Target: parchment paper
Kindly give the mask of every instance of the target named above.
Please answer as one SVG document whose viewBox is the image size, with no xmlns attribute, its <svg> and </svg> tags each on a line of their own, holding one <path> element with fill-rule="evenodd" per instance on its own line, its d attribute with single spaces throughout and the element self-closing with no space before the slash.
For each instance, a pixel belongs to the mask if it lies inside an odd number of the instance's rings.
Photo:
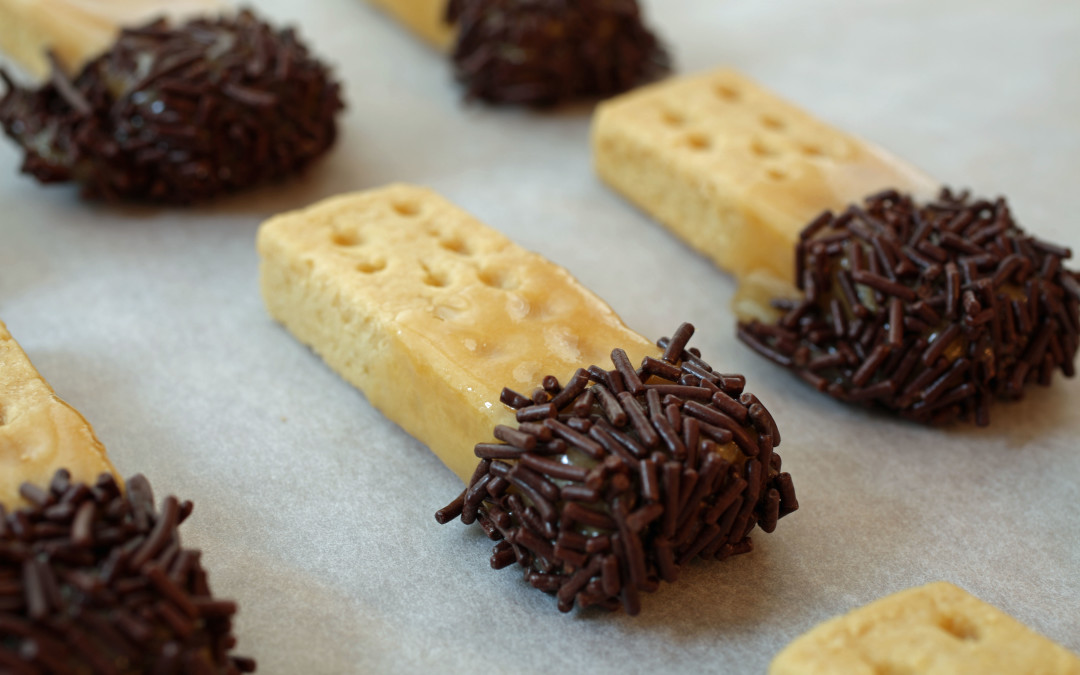
<svg viewBox="0 0 1080 675">
<path fill-rule="evenodd" d="M 912 585 L 943 579 L 955 582 L 1073 650 L 1080 651 L 1080 522 L 1079 383 L 1058 378 L 1017 405 L 995 407 L 992 428 L 927 429 L 841 405 L 816 393 L 737 343 L 728 306 L 734 282 L 600 185 L 589 167 L 587 106 L 541 114 L 463 105 L 444 59 L 359 0 L 264 0 L 258 7 L 279 21 L 295 23 L 342 77 L 349 103 L 337 149 L 302 179 L 190 210 L 85 205 L 71 188 L 44 188 L 15 173 L 20 159 L 9 142 L 0 146 L 0 315 L 56 390 L 92 420 L 122 473 L 146 472 L 159 492 L 195 500 L 197 511 L 185 527 L 187 544 L 202 548 L 216 593 L 240 600 L 239 651 L 257 657 L 262 673 L 687 672 L 761 673 L 784 643 L 826 618 Z M 719 564 L 689 564 L 678 583 L 645 598 L 641 617 L 589 612 L 561 616 L 550 597 L 529 588 L 515 570 L 489 570 L 490 543 L 471 528 L 435 525 L 432 513 L 455 496 L 461 484 L 430 452 L 388 421 L 266 315 L 258 291 L 254 236 L 262 218 L 333 194 L 399 180 L 429 185 L 520 242 L 568 268 L 615 307 L 631 327 L 651 337 L 667 335 L 684 319 L 698 325 L 695 343 L 716 366 L 743 373 L 783 427 L 783 465 L 794 477 L 802 507 L 771 535 L 754 534 L 755 552 Z M 1007 193 L 1022 225 L 1043 237 L 1079 249 L 1077 180 L 1080 176 L 1080 10 L 1075 0 L 725 0 L 655 0 L 645 4 L 684 72 L 731 64 L 819 115 L 902 155 L 944 181 L 991 196 Z"/>
</svg>

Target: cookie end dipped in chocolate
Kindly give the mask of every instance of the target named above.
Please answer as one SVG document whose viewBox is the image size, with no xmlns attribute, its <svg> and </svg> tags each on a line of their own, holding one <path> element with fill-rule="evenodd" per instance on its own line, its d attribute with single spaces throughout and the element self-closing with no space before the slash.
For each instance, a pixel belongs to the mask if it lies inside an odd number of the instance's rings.
<svg viewBox="0 0 1080 675">
<path fill-rule="evenodd" d="M 780 456 L 773 451 L 781 439 L 773 418 L 755 396 L 744 391 L 744 377 L 715 372 L 696 352 L 685 348 L 694 328 L 686 323 L 670 338 L 657 343 L 665 351 L 661 359 L 647 358 L 636 370 L 619 348 L 612 353 L 613 369 L 580 368 L 564 386 L 550 375 L 531 397 L 505 389 L 501 400 L 516 411 L 518 428 L 497 427 L 493 435 L 503 443 L 480 443 L 474 450 L 481 460 L 465 492 L 435 516 L 441 524 L 460 517 L 464 524 L 478 523 L 496 544 L 490 565 L 499 570 L 516 562 L 524 568 L 527 582 L 539 589 L 556 595 L 560 611 L 594 606 L 636 614 L 640 611 L 640 593 L 655 591 L 661 581 L 676 582 L 680 567 L 695 558 L 720 559 L 752 550 L 750 532 L 756 527 L 772 533 L 779 518 L 799 508 L 790 474 L 781 473 Z"/>
<path fill-rule="evenodd" d="M 922 423 L 942 424 L 961 419 L 989 425 L 992 398 L 1018 399 L 1029 382 L 1049 385 L 1056 369 L 1071 378 L 1080 339 L 1080 281 L 1063 266 L 1072 251 L 1026 234 L 1016 223 L 1005 200 L 976 199 L 944 189 L 936 201 L 918 205 L 910 196 L 886 190 L 839 214 L 825 213 L 803 230 L 796 254 L 796 278 L 805 298 L 775 302 L 782 315 L 774 325 L 753 320 L 739 325 L 739 337 L 759 354 L 794 371 L 813 386 L 844 401 L 883 408 Z"/>
<path fill-rule="evenodd" d="M 612 96 L 659 77 L 671 69 L 668 54 L 654 34 L 645 26 L 636 0 L 534 0 L 530 2 L 515 0 L 449 0 L 446 18 L 457 27 L 457 37 L 452 53 L 457 79 L 467 87 L 467 97 L 493 103 L 544 107 L 576 99 Z"/>
<path fill-rule="evenodd" d="M 7 514 L 0 505 L 0 672 L 21 675 L 44 673 L 111 673 L 122 675 L 149 673 L 209 673 L 227 675 L 256 671 L 254 660 L 229 654 L 235 643 L 231 626 L 236 604 L 212 596 L 198 550 L 182 548 L 177 527 L 191 514 L 193 504 L 168 497 L 158 512 L 148 480 L 141 476 L 130 478 L 124 495 L 111 475 L 104 474 L 92 485 L 71 482 L 67 471 L 59 470 L 48 487 L 24 484 L 20 494 L 32 505 Z"/>
<path fill-rule="evenodd" d="M 332 145 L 337 135 L 335 117 L 342 107 L 338 86 L 325 66 L 311 56 L 292 29 L 277 31 L 246 10 L 232 16 L 194 20 L 175 27 L 164 20 L 121 32 L 111 50 L 91 61 L 73 78 L 55 65 L 51 80 L 38 89 L 20 88 L 1 70 L 7 90 L 0 102 L 0 125 L 25 152 L 22 170 L 44 183 L 77 181 L 88 198 L 188 204 L 281 178 L 299 171 Z"/>
</svg>

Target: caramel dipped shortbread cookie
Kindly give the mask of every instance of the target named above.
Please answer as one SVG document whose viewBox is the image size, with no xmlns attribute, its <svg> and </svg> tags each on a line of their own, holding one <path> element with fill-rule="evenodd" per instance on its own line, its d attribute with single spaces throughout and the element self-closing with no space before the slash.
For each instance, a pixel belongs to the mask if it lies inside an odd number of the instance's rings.
<svg viewBox="0 0 1080 675">
<path fill-rule="evenodd" d="M 888 187 L 930 196 L 940 188 L 936 182 L 874 145 L 833 128 L 733 70 L 724 69 L 658 83 L 601 104 L 593 118 L 592 139 L 595 167 L 600 177 L 622 195 L 738 279 L 760 270 L 791 283 L 795 246 L 802 228 L 825 209 L 842 209 L 846 204 Z"/>
<path fill-rule="evenodd" d="M 819 675 L 895 673 L 932 673 L 938 675 L 979 675 L 990 673 L 1001 675 L 1080 675 L 1080 657 L 1036 633 L 1003 612 L 950 583 L 938 582 L 894 594 L 819 625 L 794 641 L 775 657 L 768 675 Z"/>
<path fill-rule="evenodd" d="M 548 106 L 574 99 L 604 97 L 621 93 L 665 74 L 669 68 L 669 56 L 653 33 L 645 25 L 637 0 L 534 0 L 526 3 L 519 0 L 371 0 L 452 58 L 456 77 L 464 85 L 468 97 L 492 103 Z"/>
<path fill-rule="evenodd" d="M 533 586 L 557 595 L 560 609 L 595 605 L 638 613 L 641 593 L 677 578 L 679 567 L 695 558 L 722 558 L 751 550 L 749 533 L 758 526 L 772 532 L 778 519 L 798 507 L 790 476 L 781 470 L 778 427 L 760 401 L 745 389 L 744 377 L 714 371 L 687 343 L 694 329 L 687 324 L 656 346 L 626 327 L 610 308 L 558 266 L 523 249 L 427 189 L 400 185 L 336 198 L 265 222 L 258 235 L 262 290 L 271 315 L 323 357 L 330 366 L 365 393 L 372 404 L 429 447 L 466 483 L 466 492 L 436 516 L 441 523 L 457 518 L 481 525 L 496 545 L 490 564 L 499 569 L 518 561 Z"/>
<path fill-rule="evenodd" d="M 295 174 L 327 150 L 336 138 L 336 116 L 342 107 L 338 86 L 325 65 L 312 57 L 293 29 L 277 30 L 246 10 L 226 17 L 194 19 L 181 24 L 163 20 L 122 30 L 107 51 L 94 57 L 75 73 L 56 63 L 50 81 L 39 88 L 22 88 L 1 70 L 7 90 L 0 102 L 0 126 L 25 152 L 22 170 L 44 183 L 77 182 L 88 198 L 188 204 Z"/>
<path fill-rule="evenodd" d="M 1027 382 L 1048 384 L 1055 369 L 1072 376 L 1080 326 L 1077 310 L 1080 283 L 1062 265 L 1070 250 L 1027 235 L 1018 227 L 1004 199 L 985 200 L 943 191 L 933 180 L 874 146 L 824 124 L 729 69 L 652 86 L 604 104 L 597 112 L 593 132 L 596 167 L 602 178 L 740 280 L 733 307 L 740 318 L 739 337 L 761 355 L 795 371 L 815 387 L 846 401 L 885 408 L 921 422 L 942 423 L 965 417 L 987 425 L 991 398 L 1019 398 Z"/>
<path fill-rule="evenodd" d="M 253 660 L 228 654 L 236 642 L 230 630 L 236 604 L 213 597 L 197 550 L 182 548 L 177 527 L 192 513 L 192 504 L 169 496 L 157 510 L 148 481 L 140 475 L 129 479 L 125 490 L 88 422 L 59 398 L 36 371 L 4 326 L 0 323 L 0 672 L 15 675 L 55 673 L 211 673 L 223 675 L 255 671 Z"/>
</svg>

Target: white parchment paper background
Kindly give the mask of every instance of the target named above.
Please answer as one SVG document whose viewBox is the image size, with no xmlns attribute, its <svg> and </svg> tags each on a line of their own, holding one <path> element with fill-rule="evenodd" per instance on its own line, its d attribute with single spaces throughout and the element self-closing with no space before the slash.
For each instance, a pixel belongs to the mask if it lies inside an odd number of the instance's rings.
<svg viewBox="0 0 1080 675">
<path fill-rule="evenodd" d="M 254 655 L 263 673 L 446 672 L 694 672 L 761 673 L 785 642 L 825 618 L 911 585 L 945 578 L 963 586 L 1073 650 L 1080 650 L 1080 385 L 1060 379 L 1014 406 L 995 408 L 993 428 L 931 430 L 845 407 L 815 393 L 737 344 L 728 305 L 734 283 L 604 188 L 593 176 L 587 149 L 588 108 L 540 114 L 464 106 L 441 58 L 359 0 L 264 0 L 258 7 L 276 20 L 296 24 L 342 77 L 349 103 L 337 149 L 302 179 L 187 211 L 84 205 L 70 188 L 43 188 L 16 174 L 19 158 L 9 143 L 0 144 L 0 315 L 56 389 L 91 420 L 123 473 L 146 472 L 159 490 L 195 500 L 196 512 L 185 528 L 187 543 L 204 549 L 215 591 L 243 604 L 237 627 L 241 653 Z M 643 334 L 659 337 L 687 319 L 699 326 L 694 342 L 719 367 L 742 372 L 782 425 L 784 467 L 793 474 L 802 507 L 771 536 L 755 535 L 756 552 L 720 564 L 687 566 L 679 583 L 645 599 L 643 615 L 559 614 L 550 598 L 525 586 L 516 571 L 491 572 L 488 541 L 457 524 L 439 528 L 431 515 L 461 489 L 457 479 L 427 450 L 390 423 L 265 315 L 257 289 L 256 229 L 263 218 L 339 192 L 374 187 L 398 179 L 430 185 L 524 245 L 569 268 Z M 653 0 L 646 7 L 684 72 L 731 64 L 828 120 L 888 147 L 941 179 L 991 196 L 1006 192 L 1022 224 L 1040 236 L 1080 249 L 1080 6 L 1073 0 Z"/>
</svg>

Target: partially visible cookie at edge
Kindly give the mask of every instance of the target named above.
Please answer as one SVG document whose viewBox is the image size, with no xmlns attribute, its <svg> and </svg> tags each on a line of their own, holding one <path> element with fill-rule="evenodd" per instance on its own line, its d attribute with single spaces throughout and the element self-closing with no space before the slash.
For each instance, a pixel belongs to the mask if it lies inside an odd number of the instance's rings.
<svg viewBox="0 0 1080 675">
<path fill-rule="evenodd" d="M 0 321 L 0 503 L 14 509 L 28 504 L 20 495 L 20 486 L 25 482 L 46 486 L 58 469 L 68 469 L 73 480 L 91 483 L 100 475 L 106 473 L 120 479 L 91 426 L 81 414 L 60 398 L 36 369 L 4 324 Z"/>
<path fill-rule="evenodd" d="M 331 147 L 337 136 L 336 117 L 343 107 L 338 84 L 325 64 L 313 57 L 293 29 L 276 29 L 247 10 L 217 18 L 198 18 L 179 25 L 163 20 L 122 30 L 111 48 L 74 73 L 55 63 L 50 80 L 38 88 L 21 86 L 0 69 L 7 91 L 0 100 L 0 125 L 25 153 L 22 170 L 44 183 L 76 182 L 86 197 L 110 201 L 124 200 L 188 205 L 297 174 Z"/>
<path fill-rule="evenodd" d="M 525 3 L 514 0 L 370 0 L 438 49 L 447 51 L 457 79 L 464 86 L 468 98 L 489 103 L 546 107 L 576 100 L 613 96 L 665 75 L 670 69 L 670 55 L 645 21 L 637 0 L 537 0 Z"/>
<path fill-rule="evenodd" d="M 68 72 L 77 72 L 89 61 L 107 50 L 123 28 L 137 26 L 159 18 L 181 21 L 198 15 L 212 16 L 228 9 L 225 0 L 0 0 L 0 50 L 9 56 L 33 77 L 44 80 L 53 66 L 49 54 Z"/>
<path fill-rule="evenodd" d="M 92 672 L 131 675 L 152 672 L 195 672 L 229 675 L 255 671 L 255 661 L 230 654 L 236 642 L 231 630 L 237 604 L 212 596 L 199 551 L 182 547 L 178 528 L 193 511 L 192 503 L 167 496 L 158 510 L 148 480 L 139 475 L 122 484 L 91 427 L 79 413 L 58 398 L 0 322 L 0 672 L 21 675 Z"/>
<path fill-rule="evenodd" d="M 877 675 L 881 673 L 922 673 L 938 675 L 1080 675 L 1080 657 L 1030 629 L 1003 612 L 952 584 L 938 582 L 896 593 L 821 624 L 792 642 L 776 656 L 769 670 L 769 675 Z"/>
</svg>

